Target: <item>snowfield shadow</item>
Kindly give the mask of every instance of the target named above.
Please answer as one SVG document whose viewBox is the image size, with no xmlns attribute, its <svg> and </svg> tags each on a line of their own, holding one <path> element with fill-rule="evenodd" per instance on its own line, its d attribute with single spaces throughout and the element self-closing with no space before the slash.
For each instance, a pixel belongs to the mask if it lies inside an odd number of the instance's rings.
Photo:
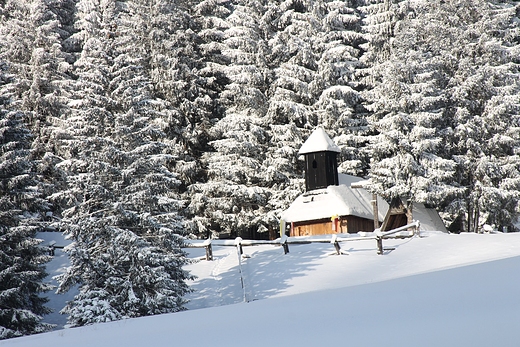
<svg viewBox="0 0 520 347">
<path fill-rule="evenodd" d="M 196 266 L 187 266 L 186 269 L 191 271 L 193 268 L 192 274 L 200 277 L 191 283 L 191 288 L 195 291 L 185 297 L 190 302 L 185 306 L 189 309 L 197 309 L 252 301 L 271 297 L 283 294 L 288 288 L 292 286 L 291 281 L 295 278 L 304 276 L 316 268 L 316 253 L 321 252 L 325 257 L 335 249 L 329 244 L 324 245 L 314 244 L 310 250 L 307 245 L 291 245 L 289 254 L 284 254 L 282 246 L 252 246 L 243 248 L 245 257 L 241 257 L 241 267 L 236 249 L 232 247 L 214 247 L 214 261 L 201 260 Z M 190 258 L 201 258 L 204 252 L 196 249 L 193 253 L 190 249 Z"/>
<path fill-rule="evenodd" d="M 374 280 L 370 273 L 377 267 L 385 267 L 391 270 L 393 266 L 384 259 L 392 253 L 397 252 L 399 247 L 408 243 L 410 239 L 384 240 L 385 251 L 383 256 L 377 255 L 376 240 L 366 240 L 341 243 L 342 250 L 347 254 L 337 255 L 334 246 L 330 243 L 294 244 L 289 245 L 289 253 L 285 255 L 282 246 L 267 245 L 243 246 L 244 257 L 239 258 L 235 247 L 213 246 L 214 261 L 201 260 L 185 268 L 198 278 L 189 284 L 194 291 L 185 298 L 190 301 L 185 308 L 196 309 L 226 305 L 319 290 L 327 286 L 329 281 L 334 281 L 337 286 L 349 286 Z M 205 249 L 189 249 L 189 257 L 193 259 L 204 259 Z M 338 276 L 342 277 L 341 281 L 334 280 Z"/>
<path fill-rule="evenodd" d="M 200 260 L 200 262 L 197 266 L 197 271 L 192 271 L 193 275 L 199 277 L 189 284 L 194 291 L 185 297 L 189 301 L 185 308 L 194 309 L 212 307 L 237 303 L 242 302 L 244 297 L 236 250 L 232 247 L 226 247 L 215 252 L 213 261 Z M 191 266 L 187 266 L 186 269 L 191 271 Z"/>
<path fill-rule="evenodd" d="M 284 254 L 282 247 L 274 247 L 270 250 L 258 251 L 251 247 L 251 258 L 246 259 L 244 269 L 246 289 L 246 296 L 249 301 L 263 299 L 276 296 L 285 293 L 288 288 L 293 286 L 293 280 L 297 277 L 302 277 L 306 275 L 317 268 L 316 259 L 317 252 L 323 256 L 326 256 L 334 250 L 330 245 L 314 244 L 312 251 L 308 247 L 312 245 L 290 245 L 290 250 L 288 254 Z"/>
</svg>

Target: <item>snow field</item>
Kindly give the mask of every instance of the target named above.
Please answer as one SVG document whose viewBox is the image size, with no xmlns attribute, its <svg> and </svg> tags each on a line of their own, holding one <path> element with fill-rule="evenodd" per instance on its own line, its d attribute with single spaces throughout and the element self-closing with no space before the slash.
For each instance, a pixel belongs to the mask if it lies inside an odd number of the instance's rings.
<svg viewBox="0 0 520 347">
<path fill-rule="evenodd" d="M 396 250 L 377 256 L 375 240 L 343 243 L 342 247 L 351 255 L 330 255 L 334 249 L 331 244 L 291 245 L 289 254 L 284 255 L 281 247 L 267 246 L 243 247 L 249 257 L 241 260 L 249 303 L 243 303 L 243 292 L 238 274 L 238 259 L 235 247 L 214 247 L 215 261 L 200 261 L 188 267 L 199 278 L 190 283 L 195 290 L 190 296 L 189 310 L 181 313 L 153 316 L 56 331 L 49 333 L 1 341 L 0 346 L 49 347 L 63 346 L 86 347 L 96 346 L 127 347 L 184 345 L 189 346 L 320 346 L 331 345 L 372 346 L 519 346 L 520 298 L 517 294 L 520 288 L 520 234 L 469 234 L 455 235 L 428 233 L 421 238 L 385 240 L 385 245 Z M 203 249 L 190 249 L 190 255 L 195 258 L 202 256 Z"/>
<path fill-rule="evenodd" d="M 332 244 L 320 244 L 290 245 L 288 254 L 284 255 L 281 246 L 258 246 L 244 247 L 244 253 L 250 257 L 241 260 L 248 301 L 291 295 L 307 292 L 365 284 L 418 274 L 520 255 L 520 234 L 464 234 L 458 235 L 429 232 L 413 238 L 384 240 L 384 247 L 395 247 L 394 251 L 386 251 L 384 255 L 377 256 L 376 240 L 341 242 L 342 250 L 347 251 L 349 255 L 332 255 L 334 248 Z M 201 261 L 186 268 L 199 278 L 191 284 L 195 292 L 187 297 L 191 300 L 187 308 L 194 309 L 214 306 L 205 295 L 208 279 L 217 268 L 219 276 L 226 279 L 223 286 L 228 292 L 224 303 L 231 304 L 243 301 L 239 276 L 237 255 L 235 247 L 214 247 L 215 262 Z M 202 254 L 203 250 L 190 249 L 192 256 Z"/>
</svg>

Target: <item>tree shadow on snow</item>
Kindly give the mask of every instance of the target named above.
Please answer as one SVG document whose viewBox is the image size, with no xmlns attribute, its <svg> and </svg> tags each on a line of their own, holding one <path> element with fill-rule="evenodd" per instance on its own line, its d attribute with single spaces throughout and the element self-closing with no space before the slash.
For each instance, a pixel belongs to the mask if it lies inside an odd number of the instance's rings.
<svg viewBox="0 0 520 347">
<path fill-rule="evenodd" d="M 254 246 L 242 247 L 246 257 L 241 258 L 241 267 L 239 264 L 237 252 L 234 247 L 225 247 L 225 250 L 214 248 L 215 257 L 213 261 L 202 260 L 200 265 L 212 268 L 211 275 L 195 280 L 192 287 L 195 291 L 186 297 L 190 302 L 185 306 L 189 309 L 195 309 L 225 305 L 264 299 L 282 295 L 290 290 L 297 278 L 306 276 L 324 264 L 319 260 L 323 257 L 344 257 L 347 262 L 349 257 L 357 253 L 372 253 L 376 256 L 377 249 L 376 242 L 372 240 L 368 241 L 341 243 L 342 250 L 351 255 L 337 255 L 333 245 L 329 243 L 319 243 L 296 245 L 289 245 L 289 253 L 285 255 L 282 246 Z M 404 244 L 408 243 L 411 239 L 384 240 L 385 251 L 382 256 L 388 255 Z"/>
<path fill-rule="evenodd" d="M 318 257 L 330 255 L 334 248 L 329 244 L 315 244 L 311 245 L 290 245 L 290 249 L 288 254 L 284 254 L 282 247 L 274 247 L 272 249 L 259 252 L 252 249 L 251 258 L 246 259 L 244 270 L 246 289 L 246 296 L 249 301 L 264 299 L 285 293 L 292 286 L 291 282 L 296 278 L 305 276 L 319 265 L 316 261 Z"/>
<path fill-rule="evenodd" d="M 215 255 L 213 261 L 200 260 L 200 265 L 208 267 L 210 270 L 208 275 L 194 280 L 190 285 L 193 292 L 185 296 L 189 302 L 184 306 L 189 309 L 195 309 L 219 306 L 242 302 L 244 297 L 241 282 L 241 277 L 238 264 L 238 256 L 234 248 L 227 248 L 227 252 L 223 254 Z M 196 259 L 201 259 L 197 256 Z"/>
<path fill-rule="evenodd" d="M 282 294 L 291 286 L 291 280 L 297 277 L 302 277 L 317 267 L 316 258 L 329 255 L 335 249 L 329 244 L 314 244 L 312 245 L 291 245 L 289 254 L 284 254 L 282 246 L 252 246 L 243 248 L 245 257 L 241 258 L 241 266 L 239 266 L 238 256 L 235 249 L 231 247 L 225 256 L 218 256 L 211 262 L 213 267 L 210 276 L 198 279 L 192 285 L 193 292 L 186 297 L 190 302 L 185 306 L 189 309 L 196 309 L 259 300 Z M 231 266 L 231 262 L 235 263 Z"/>
</svg>

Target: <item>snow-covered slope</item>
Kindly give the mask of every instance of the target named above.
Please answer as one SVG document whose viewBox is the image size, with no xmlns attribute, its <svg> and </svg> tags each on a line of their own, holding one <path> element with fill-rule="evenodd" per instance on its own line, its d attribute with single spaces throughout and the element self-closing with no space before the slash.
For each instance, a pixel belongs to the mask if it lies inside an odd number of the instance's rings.
<svg viewBox="0 0 520 347">
<path fill-rule="evenodd" d="M 329 244 L 293 245 L 285 256 L 280 248 L 269 246 L 245 247 L 244 251 L 250 258 L 242 259 L 241 266 L 245 289 L 241 286 L 238 257 L 233 248 L 215 248 L 215 262 L 201 261 L 189 267 L 199 277 L 193 284 L 194 292 L 187 312 L 121 321 L 59 331 L 0 342 L 0 346 L 106 346 L 117 347 L 182 345 L 187 346 L 263 346 L 276 344 L 282 346 L 315 346 L 343 344 L 360 346 L 518 346 L 520 334 L 517 328 L 520 317 L 520 299 L 517 294 L 520 288 L 520 234 L 455 235 L 428 233 L 425 237 L 384 242 L 386 246 L 396 248 L 379 257 L 376 253 L 375 240 L 342 243 L 343 249 L 349 251 L 349 255 L 331 255 L 334 248 Z M 199 250 L 194 250 L 193 256 L 197 258 Z"/>
<path fill-rule="evenodd" d="M 436 232 L 428 232 L 419 238 L 390 240 L 384 240 L 384 248 L 396 248 L 382 256 L 376 255 L 376 240 L 341 242 L 342 249 L 350 254 L 341 256 L 334 255 L 334 246 L 329 244 L 290 245 L 290 254 L 284 255 L 281 247 L 267 246 L 244 247 L 244 253 L 251 257 L 242 260 L 242 269 L 247 301 L 297 294 L 307 292 L 365 284 L 488 261 L 520 255 L 520 234 L 463 234 L 459 235 Z M 244 301 L 244 295 L 240 282 L 237 253 L 233 248 L 215 248 L 216 261 L 210 262 L 203 261 L 188 267 L 199 278 L 192 285 L 196 291 L 190 297 L 189 308 L 201 308 Z M 220 299 L 216 300 L 213 294 L 216 289 Z M 204 251 L 199 250 L 201 256 Z"/>
</svg>

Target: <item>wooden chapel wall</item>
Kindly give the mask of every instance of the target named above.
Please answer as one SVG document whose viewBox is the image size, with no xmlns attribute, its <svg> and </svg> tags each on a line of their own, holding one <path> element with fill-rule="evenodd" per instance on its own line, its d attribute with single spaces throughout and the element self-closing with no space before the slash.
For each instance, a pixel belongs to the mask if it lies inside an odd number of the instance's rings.
<svg viewBox="0 0 520 347">
<path fill-rule="evenodd" d="M 331 218 L 312 221 L 295 222 L 291 231 L 290 236 L 301 236 L 324 235 L 328 235 L 338 233 L 356 233 L 360 231 L 373 231 L 373 220 L 354 216 L 341 216 L 339 220 L 336 231 L 333 231 Z"/>
</svg>

